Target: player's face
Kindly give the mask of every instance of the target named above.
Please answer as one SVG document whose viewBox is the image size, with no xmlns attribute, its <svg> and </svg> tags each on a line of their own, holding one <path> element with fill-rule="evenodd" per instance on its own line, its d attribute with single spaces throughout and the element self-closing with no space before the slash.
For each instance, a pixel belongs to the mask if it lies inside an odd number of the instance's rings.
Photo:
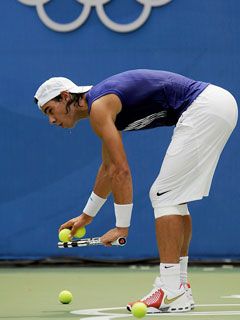
<svg viewBox="0 0 240 320">
<path fill-rule="evenodd" d="M 50 124 L 51 124 L 62 127 L 63 128 L 73 128 L 78 120 L 79 120 L 79 110 L 72 105 L 71 104 L 67 111 L 66 105 L 71 97 L 69 96 L 65 96 L 67 97 L 61 97 L 63 98 L 59 101 L 52 100 L 48 102 L 42 107 L 42 111 L 48 116 Z"/>
</svg>

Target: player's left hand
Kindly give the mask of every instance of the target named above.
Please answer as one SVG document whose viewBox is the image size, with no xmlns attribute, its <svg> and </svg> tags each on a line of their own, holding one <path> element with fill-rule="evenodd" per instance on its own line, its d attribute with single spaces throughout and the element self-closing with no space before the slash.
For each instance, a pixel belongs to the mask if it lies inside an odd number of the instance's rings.
<svg viewBox="0 0 240 320">
<path fill-rule="evenodd" d="M 111 243 L 115 241 L 119 238 L 123 237 L 127 237 L 128 235 L 128 228 L 121 228 L 117 227 L 115 228 L 110 230 L 101 237 L 101 242 L 106 246 L 111 246 Z"/>
<path fill-rule="evenodd" d="M 60 232 L 61 230 L 66 228 L 71 230 L 70 236 L 72 240 L 72 238 L 75 234 L 78 228 L 80 228 L 84 227 L 92 222 L 93 218 L 84 213 L 83 213 L 79 216 L 69 220 L 60 226 L 59 231 Z"/>
</svg>

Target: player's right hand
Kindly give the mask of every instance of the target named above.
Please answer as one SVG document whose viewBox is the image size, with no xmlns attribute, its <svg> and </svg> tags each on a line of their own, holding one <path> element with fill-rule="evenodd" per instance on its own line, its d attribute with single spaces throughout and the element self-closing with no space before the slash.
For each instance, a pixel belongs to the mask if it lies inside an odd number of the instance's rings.
<svg viewBox="0 0 240 320">
<path fill-rule="evenodd" d="M 73 218 L 61 225 L 59 229 L 59 233 L 62 229 L 68 228 L 66 229 L 71 229 L 70 237 L 73 238 L 78 228 L 84 227 L 92 222 L 93 219 L 94 218 L 84 213 L 83 212 L 80 216 Z"/>
<path fill-rule="evenodd" d="M 102 237 L 101 235 L 101 242 L 106 246 L 111 246 L 111 243 L 122 237 L 127 238 L 128 234 L 128 229 L 130 228 L 121 228 L 117 227 L 115 228 L 114 228 L 105 233 Z"/>
</svg>

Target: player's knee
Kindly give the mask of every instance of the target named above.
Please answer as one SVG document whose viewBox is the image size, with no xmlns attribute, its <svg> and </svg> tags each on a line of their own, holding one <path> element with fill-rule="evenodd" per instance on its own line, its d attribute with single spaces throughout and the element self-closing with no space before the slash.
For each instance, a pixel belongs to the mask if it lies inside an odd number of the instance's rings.
<svg viewBox="0 0 240 320">
<path fill-rule="evenodd" d="M 149 192 L 149 196 L 151 201 L 154 212 L 155 219 L 160 218 L 158 217 L 173 215 L 178 215 L 183 216 L 190 215 L 187 203 L 175 204 L 172 205 L 170 202 L 174 203 L 173 198 L 171 202 L 171 194 L 171 193 L 167 191 L 162 191 L 159 185 L 154 183 L 151 187 Z"/>
<path fill-rule="evenodd" d="M 177 215 L 183 216 L 190 215 L 187 204 L 180 204 L 178 205 L 168 206 L 162 207 L 160 206 L 154 207 L 154 213 L 155 219 L 162 217 L 162 216 Z"/>
<path fill-rule="evenodd" d="M 170 191 L 166 191 L 166 189 L 165 188 L 161 188 L 159 182 L 158 184 L 154 183 L 153 184 L 150 189 L 149 193 L 149 197 L 151 201 L 151 203 L 153 207 L 159 206 L 163 206 L 165 205 L 162 205 L 163 200 L 164 202 L 166 201 L 166 197 L 171 197 Z"/>
</svg>

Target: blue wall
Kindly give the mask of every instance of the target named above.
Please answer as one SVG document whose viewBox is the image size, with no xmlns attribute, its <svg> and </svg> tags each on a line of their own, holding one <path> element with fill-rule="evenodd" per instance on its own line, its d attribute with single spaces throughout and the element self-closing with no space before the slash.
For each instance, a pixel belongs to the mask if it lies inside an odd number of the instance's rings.
<svg viewBox="0 0 240 320">
<path fill-rule="evenodd" d="M 231 91 L 239 102 L 240 47 L 239 0 L 173 0 L 163 6 L 153 6 L 146 22 L 134 32 L 116 32 L 103 25 L 93 5 L 85 24 L 70 32 L 57 32 L 50 29 L 40 20 L 35 6 L 27 6 L 24 1 L 6 0 L 0 3 L 1 16 L 0 41 L 0 91 L 0 148 L 1 152 L 0 209 L 1 226 L 0 241 L 0 259 L 35 259 L 48 257 L 71 256 L 103 260 L 152 258 L 157 256 L 153 214 L 148 196 L 148 191 L 157 174 L 172 133 L 172 128 L 165 128 L 144 132 L 124 134 L 124 140 L 134 179 L 134 210 L 128 244 L 125 248 L 92 248 L 61 250 L 56 248 L 58 226 L 65 221 L 80 214 L 91 191 L 100 159 L 100 143 L 91 131 L 88 122 L 84 121 L 71 131 L 51 127 L 33 102 L 33 95 L 41 82 L 52 76 L 65 76 L 80 84 L 94 84 L 110 75 L 132 68 L 148 68 L 168 70 L 221 86 Z M 240 259 L 240 251 L 238 243 L 240 222 L 239 207 L 240 192 L 239 130 L 238 125 L 224 151 L 217 169 L 209 198 L 190 204 L 193 220 L 193 237 L 190 254 L 192 259 L 218 259 L 231 258 Z M 129 23 L 137 19 L 143 7 L 138 0 L 111 0 L 104 7 L 109 17 L 119 24 Z M 48 16 L 58 23 L 68 23 L 75 20 L 84 8 L 79 2 L 71 0 L 51 0 L 44 7 Z M 98 236 L 114 226 L 113 204 L 111 199 L 88 228 L 87 236 Z"/>
</svg>

